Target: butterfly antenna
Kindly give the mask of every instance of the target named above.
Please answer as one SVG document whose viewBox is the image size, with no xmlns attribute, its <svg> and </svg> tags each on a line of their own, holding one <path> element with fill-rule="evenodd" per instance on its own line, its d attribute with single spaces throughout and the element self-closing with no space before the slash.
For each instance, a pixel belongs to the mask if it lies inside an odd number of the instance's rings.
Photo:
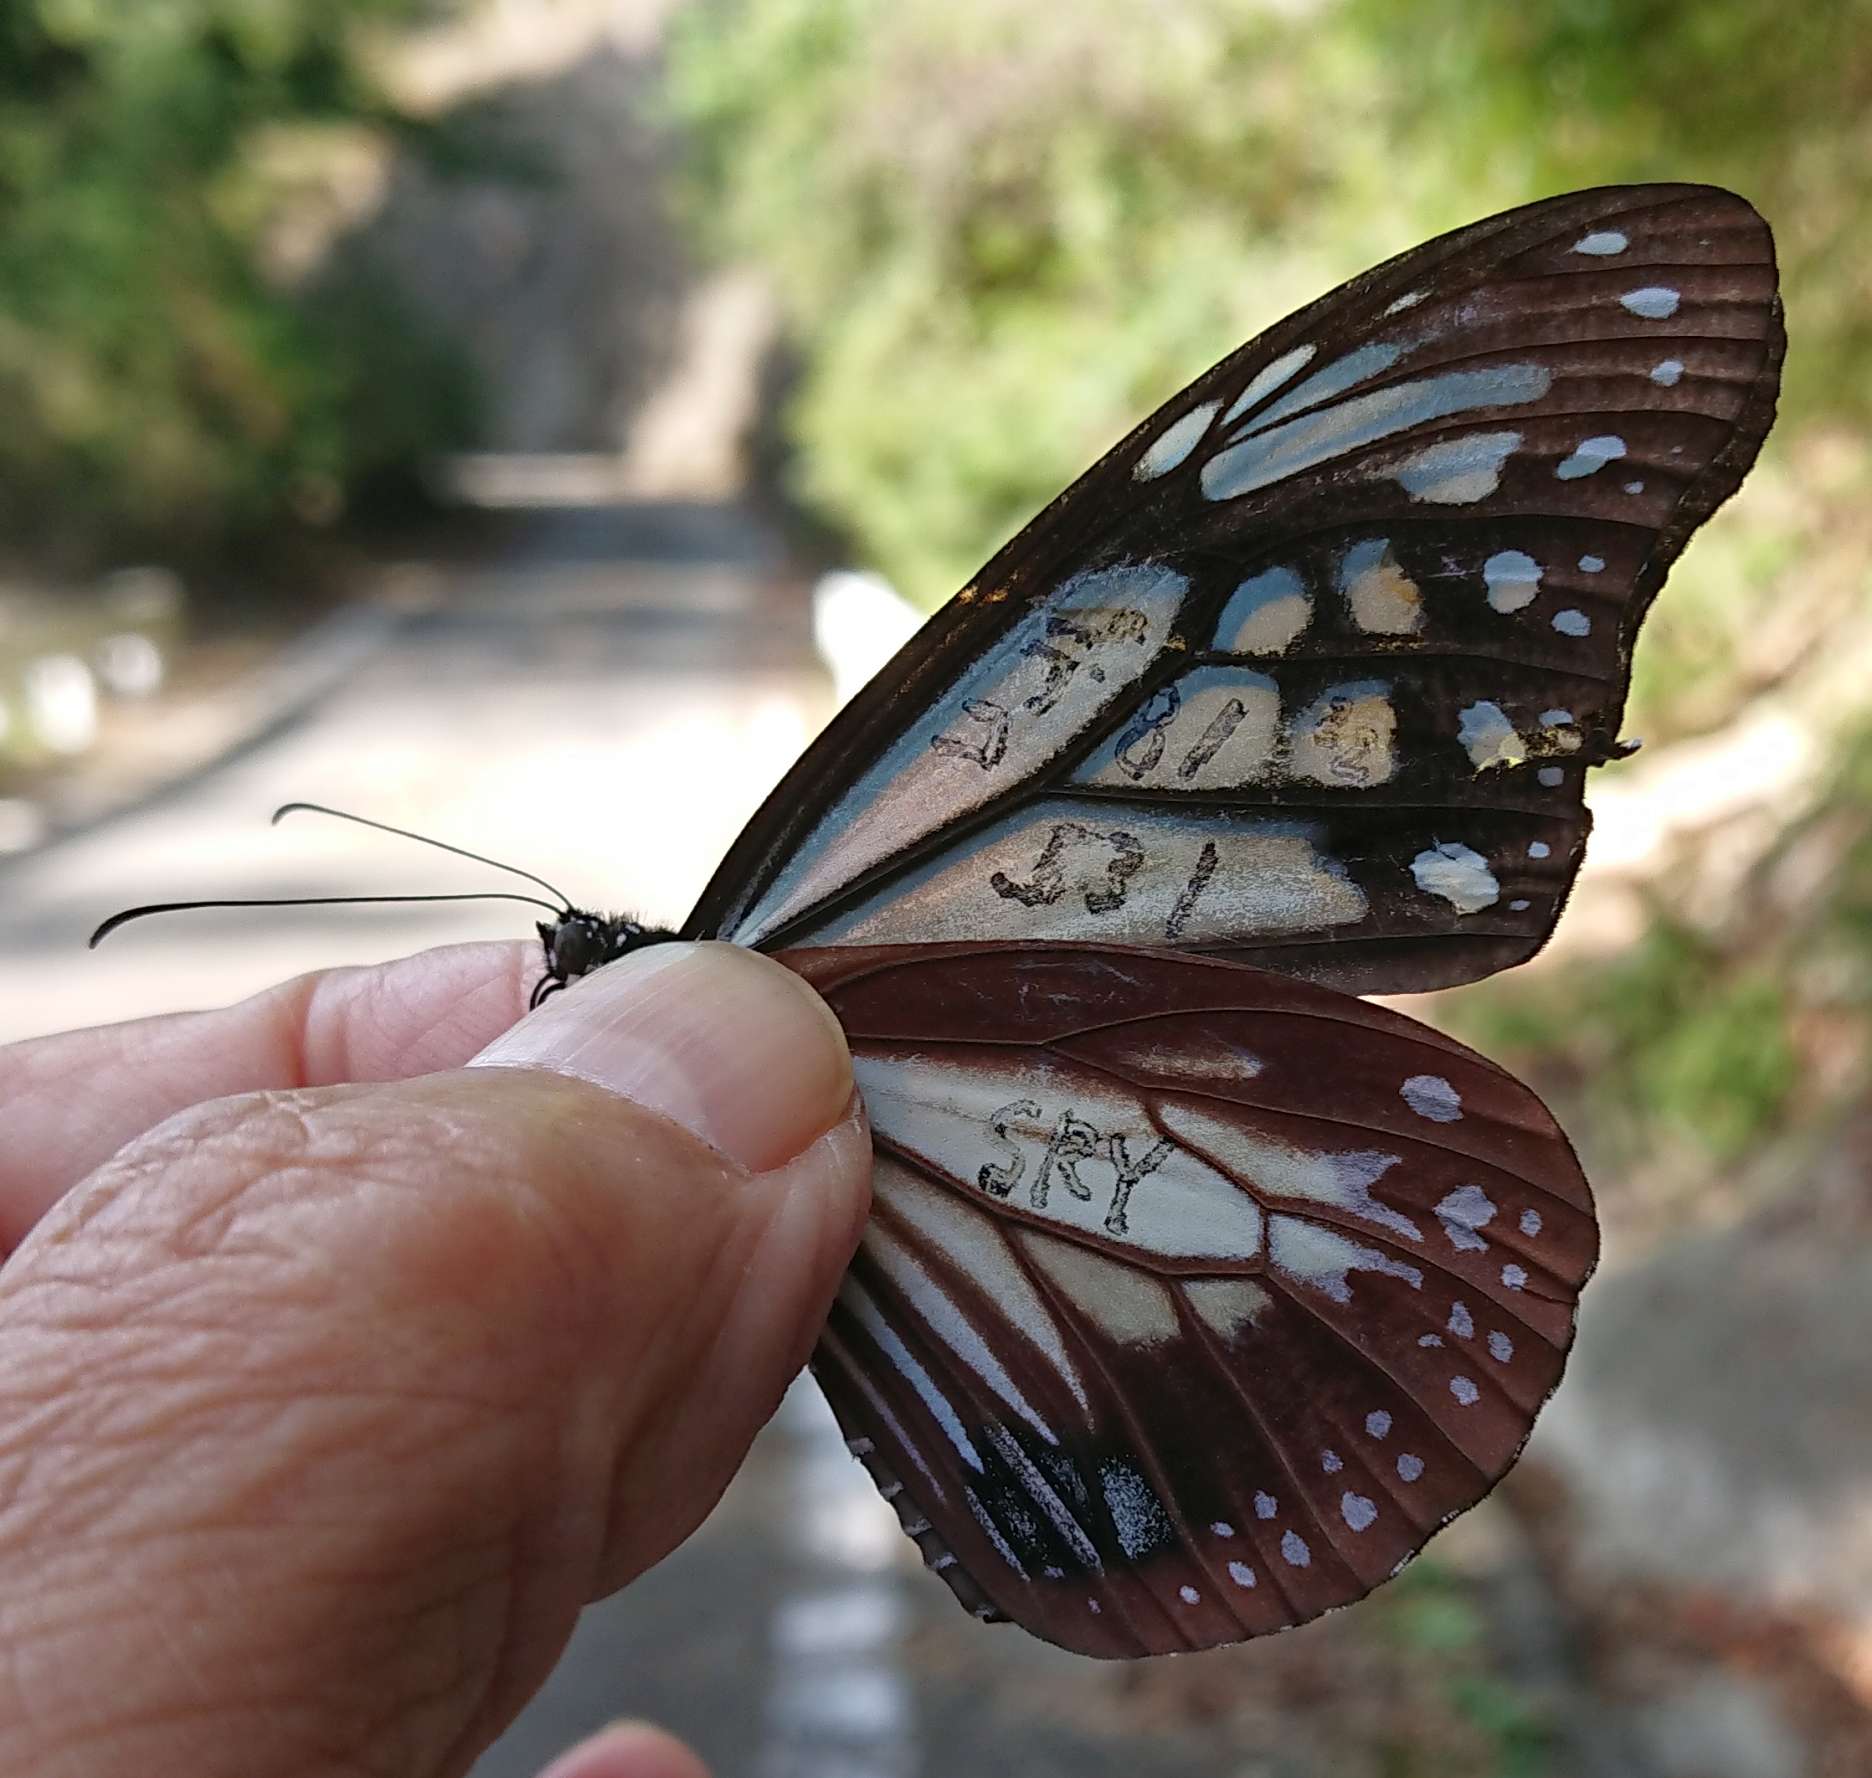
<svg viewBox="0 0 1872 1778">
<path fill-rule="evenodd" d="M 87 945 L 93 949 L 108 935 L 126 923 L 149 915 L 197 910 L 234 908 L 454 902 L 500 900 L 524 902 L 562 916 L 564 908 L 518 892 L 472 892 L 468 893 L 410 895 L 329 896 L 281 898 L 192 900 L 143 905 L 119 912 L 102 922 L 91 935 Z"/>
<path fill-rule="evenodd" d="M 448 843 L 363 816 L 310 802 L 289 802 L 276 810 L 270 820 L 275 825 L 286 815 L 301 811 L 319 813 L 412 840 L 532 881 L 559 899 L 554 912 L 563 912 L 572 905 L 563 892 L 551 883 L 531 872 Z"/>
</svg>

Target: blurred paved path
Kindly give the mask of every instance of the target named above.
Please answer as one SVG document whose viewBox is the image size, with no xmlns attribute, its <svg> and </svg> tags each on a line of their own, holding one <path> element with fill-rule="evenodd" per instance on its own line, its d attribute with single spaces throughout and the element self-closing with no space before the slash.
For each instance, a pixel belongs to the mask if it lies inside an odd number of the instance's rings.
<svg viewBox="0 0 1872 1778">
<path fill-rule="evenodd" d="M 151 803 L 48 850 L 0 865 L 0 1038 L 232 999 L 282 977 L 325 964 L 375 959 L 458 938 L 531 933 L 532 910 L 502 905 L 195 913 L 129 927 L 92 955 L 83 942 L 94 922 L 127 903 L 194 897 L 446 891 L 521 886 L 441 853 L 309 815 L 270 830 L 267 815 L 283 800 L 323 801 L 503 858 L 557 882 L 574 900 L 678 920 L 747 816 L 827 713 L 830 690 L 810 650 L 803 596 L 778 584 L 774 547 L 733 507 L 624 507 L 521 516 L 494 560 L 463 569 L 413 564 L 390 577 L 394 601 L 382 642 L 288 727 Z"/>
</svg>

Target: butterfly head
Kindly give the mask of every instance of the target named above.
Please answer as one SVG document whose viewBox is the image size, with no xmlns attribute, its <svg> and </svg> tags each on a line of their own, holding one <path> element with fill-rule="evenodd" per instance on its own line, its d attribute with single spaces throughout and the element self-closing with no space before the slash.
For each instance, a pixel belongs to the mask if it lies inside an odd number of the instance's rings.
<svg viewBox="0 0 1872 1778">
<path fill-rule="evenodd" d="M 536 987 L 530 1005 L 535 1007 L 548 995 L 605 964 L 646 945 L 675 939 L 678 935 L 666 929 L 651 927 L 622 916 L 610 916 L 568 907 L 552 922 L 538 922 L 536 928 L 542 943 L 546 972 Z"/>
</svg>

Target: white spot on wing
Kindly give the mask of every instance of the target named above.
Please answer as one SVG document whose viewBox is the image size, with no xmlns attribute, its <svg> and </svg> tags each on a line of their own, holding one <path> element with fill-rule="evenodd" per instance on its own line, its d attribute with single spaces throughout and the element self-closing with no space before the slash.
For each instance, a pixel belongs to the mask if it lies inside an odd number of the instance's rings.
<svg viewBox="0 0 1872 1778">
<path fill-rule="evenodd" d="M 1644 491 L 1645 483 L 1641 480 L 1632 480 L 1624 484 L 1623 491 L 1629 495 L 1638 495 Z"/>
<path fill-rule="evenodd" d="M 1424 619 L 1419 586 L 1405 574 L 1394 556 L 1388 539 L 1367 539 L 1351 546 L 1341 558 L 1337 581 L 1356 625 L 1367 634 L 1406 635 L 1420 631 Z"/>
<path fill-rule="evenodd" d="M 1025 1251 L 1074 1306 L 1106 1334 L 1126 1344 L 1148 1346 L 1173 1341 L 1180 1329 L 1169 1288 L 1158 1280 L 1076 1244 L 1024 1231 L 1019 1240 Z"/>
<path fill-rule="evenodd" d="M 1459 913 L 1471 914 L 1493 905 L 1499 900 L 1499 884 L 1483 856 L 1461 842 L 1442 842 L 1418 854 L 1410 868 L 1419 888 L 1446 901 Z"/>
<path fill-rule="evenodd" d="M 1255 1495 L 1253 1505 L 1257 1518 L 1266 1521 L 1275 1517 L 1278 1510 L 1278 1504 L 1275 1498 L 1263 1490 Z"/>
<path fill-rule="evenodd" d="M 1597 230 L 1585 234 L 1574 246 L 1572 252 L 1592 256 L 1610 256 L 1623 252 L 1629 244 L 1628 237 L 1622 232 L 1615 230 Z"/>
<path fill-rule="evenodd" d="M 1376 1506 L 1368 1497 L 1349 1491 L 1342 1495 L 1340 1506 L 1343 1520 L 1355 1532 L 1362 1532 L 1374 1522 L 1377 1516 Z"/>
<path fill-rule="evenodd" d="M 1523 1235 L 1531 1238 L 1540 1234 L 1543 1224 L 1541 1214 L 1537 1209 L 1529 1208 L 1523 1211 L 1519 1220 L 1519 1226 Z"/>
<path fill-rule="evenodd" d="M 1402 1481 L 1412 1483 L 1419 1479 L 1425 1470 L 1422 1458 L 1410 1453 L 1401 1453 L 1396 1462 L 1396 1471 Z"/>
<path fill-rule="evenodd" d="M 999 1310 L 1025 1338 L 1036 1346 L 1082 1407 L 1090 1406 L 1085 1388 L 1066 1349 L 1060 1329 L 1026 1272 L 1019 1266 L 999 1232 L 984 1218 L 961 1211 L 951 1193 L 926 1181 L 892 1157 L 880 1157 L 874 1167 L 874 1201 L 912 1226 L 932 1247 L 953 1261 L 975 1285 L 992 1293 Z"/>
<path fill-rule="evenodd" d="M 1681 360 L 1674 358 L 1666 358 L 1653 367 L 1649 375 L 1653 382 L 1665 387 L 1675 386 L 1681 378 L 1685 367 Z"/>
<path fill-rule="evenodd" d="M 1528 1274 L 1521 1266 L 1511 1263 L 1503 1267 L 1501 1276 L 1503 1284 L 1508 1288 L 1518 1290 L 1525 1286 Z"/>
<path fill-rule="evenodd" d="M 901 1292 L 934 1333 L 970 1371 L 977 1375 L 1044 1439 L 1057 1446 L 1059 1438 L 1031 1406 L 982 1335 L 976 1321 L 941 1288 L 916 1257 L 874 1219 L 867 1227 L 861 1245 L 867 1255 Z"/>
<path fill-rule="evenodd" d="M 1596 555 L 1587 554 L 1581 556 L 1578 560 L 1577 566 L 1582 573 L 1594 574 L 1603 571 L 1606 565 L 1604 559 Z"/>
<path fill-rule="evenodd" d="M 1676 313 L 1680 302 L 1680 294 L 1676 289 L 1662 286 L 1648 286 L 1628 292 L 1619 299 L 1622 307 L 1635 316 L 1648 319 L 1667 319 Z"/>
<path fill-rule="evenodd" d="M 1623 458 L 1627 449 L 1625 441 L 1617 435 L 1598 435 L 1580 441 L 1571 455 L 1558 465 L 1555 472 L 1558 479 L 1569 480 L 1590 476 L 1610 462 Z"/>
<path fill-rule="evenodd" d="M 1542 767 L 1537 775 L 1539 783 L 1545 787 L 1552 788 L 1560 786 L 1564 780 L 1564 773 L 1562 768 L 1556 766 Z"/>
<path fill-rule="evenodd" d="M 1398 1154 L 1375 1150 L 1309 1150 L 1272 1137 L 1257 1135 L 1185 1101 L 1168 1100 L 1156 1108 L 1166 1134 L 1197 1151 L 1227 1155 L 1232 1170 L 1248 1179 L 1256 1190 L 1269 1198 L 1313 1201 L 1356 1216 L 1410 1241 L 1422 1241 L 1422 1232 L 1412 1220 L 1372 1196 L 1371 1187 L 1401 1161 Z"/>
<path fill-rule="evenodd" d="M 1568 608 L 1554 614 L 1551 626 L 1559 633 L 1572 637 L 1583 637 L 1591 632 L 1591 620 L 1586 614 L 1576 609 Z"/>
<path fill-rule="evenodd" d="M 1529 843 L 1527 850 L 1527 856 L 1531 859 L 1539 860 L 1549 858 L 1551 851 L 1550 846 L 1545 842 L 1537 840 Z"/>
<path fill-rule="evenodd" d="M 1241 582 L 1226 604 L 1218 621 L 1214 646 L 1221 652 L 1254 655 L 1279 654 L 1289 647 L 1311 620 L 1311 601 L 1298 574 L 1290 567 L 1276 566 Z"/>
<path fill-rule="evenodd" d="M 1400 1095 L 1413 1112 L 1433 1122 L 1446 1123 L 1461 1120 L 1462 1104 L 1459 1093 L 1446 1078 L 1420 1073 L 1407 1078 L 1400 1087 Z"/>
<path fill-rule="evenodd" d="M 1295 348 L 1262 368 L 1247 384 L 1223 417 L 1224 425 L 1232 422 L 1266 396 L 1286 382 L 1312 359 L 1317 350 L 1316 345 L 1308 343 Z"/>
<path fill-rule="evenodd" d="M 1180 1287 L 1185 1299 L 1204 1322 L 1225 1339 L 1232 1338 L 1244 1328 L 1253 1324 L 1257 1316 L 1270 1306 L 1272 1299 L 1261 1285 L 1250 1279 L 1220 1277 L 1185 1280 Z"/>
<path fill-rule="evenodd" d="M 1533 600 L 1539 588 L 1542 568 L 1531 556 L 1520 550 L 1504 550 L 1492 554 L 1483 564 L 1483 576 L 1489 605 L 1497 612 L 1507 614 L 1523 608 Z"/>
<path fill-rule="evenodd" d="M 909 1350 L 872 1298 L 848 1273 L 840 1287 L 839 1299 L 885 1357 L 910 1384 L 965 1463 L 980 1474 L 984 1466 L 950 1402 Z"/>
<path fill-rule="evenodd" d="M 1290 728 L 1287 762 L 1290 776 L 1322 785 L 1367 788 L 1386 782 L 1395 774 L 1396 715 L 1389 698 L 1389 685 L 1378 681 L 1361 681 L 1329 687 L 1293 718 Z"/>
<path fill-rule="evenodd" d="M 1244 437 L 1263 430 L 1293 414 L 1318 407 L 1335 396 L 1391 367 L 1403 353 L 1405 347 L 1395 342 L 1374 342 L 1358 348 L 1323 366 L 1248 422 L 1238 436 Z"/>
<path fill-rule="evenodd" d="M 1529 364 L 1454 371 L 1392 385 L 1287 419 L 1211 455 L 1200 476 L 1204 493 L 1211 500 L 1231 499 L 1273 484 L 1428 421 L 1478 409 L 1520 405 L 1540 399 L 1549 389 L 1552 374 L 1543 366 Z M 1435 497 L 1412 489 L 1421 499 Z"/>
<path fill-rule="evenodd" d="M 1517 766 L 1525 762 L 1528 754 L 1520 736 L 1499 706 L 1491 701 L 1482 700 L 1463 709 L 1459 714 L 1458 738 L 1477 771 Z"/>
<path fill-rule="evenodd" d="M 1403 312 L 1421 302 L 1429 292 L 1423 290 L 1418 290 L 1404 294 L 1395 300 L 1381 312 L 1387 317 Z"/>
<path fill-rule="evenodd" d="M 1225 1538 L 1232 1538 L 1235 1534 L 1234 1527 L 1226 1521 L 1216 1521 L 1210 1526 L 1211 1531 L 1217 1536 Z"/>
<path fill-rule="evenodd" d="M 1466 1339 L 1474 1338 L 1475 1328 L 1473 1317 L 1466 1304 L 1459 1300 L 1452 1302 L 1450 1313 L 1446 1324 L 1449 1331 L 1457 1338 Z"/>
<path fill-rule="evenodd" d="M 1167 427 L 1140 457 L 1133 471 L 1135 479 L 1146 480 L 1161 476 L 1184 461 L 1203 435 L 1220 405 L 1220 401 L 1208 401 L 1191 410 Z"/>
<path fill-rule="evenodd" d="M 1132 1561 L 1170 1541 L 1174 1534 L 1161 1504 L 1147 1479 L 1130 1464 L 1112 1457 L 1100 1465 L 1101 1488 L 1122 1552 Z"/>
<path fill-rule="evenodd" d="M 1239 1586 L 1250 1589 L 1256 1587 L 1256 1575 L 1252 1568 L 1238 1561 L 1231 1561 L 1228 1565 L 1228 1572 L 1232 1580 Z"/>
<path fill-rule="evenodd" d="M 1437 1204 L 1435 1212 L 1451 1245 L 1460 1251 L 1481 1251 L 1488 1245 L 1479 1233 L 1495 1216 L 1497 1208 L 1479 1185 L 1467 1184 L 1448 1194 Z"/>
<path fill-rule="evenodd" d="M 1369 1437 L 1380 1441 L 1389 1435 L 1392 1425 L 1392 1416 L 1386 1411 L 1381 1409 L 1373 1411 L 1366 1416 L 1365 1429 Z"/>
<path fill-rule="evenodd" d="M 1449 1384 L 1450 1394 L 1463 1406 L 1473 1405 L 1479 1398 L 1479 1389 L 1472 1379 L 1462 1375 L 1451 1377 Z"/>
<path fill-rule="evenodd" d="M 1487 1346 L 1492 1358 L 1501 1363 L 1508 1363 L 1512 1358 L 1514 1349 L 1511 1338 L 1503 1331 L 1491 1331 L 1487 1337 Z"/>
<path fill-rule="evenodd" d="M 1303 1567 L 1310 1565 L 1310 1551 L 1304 1540 L 1292 1530 L 1288 1530 L 1282 1535 L 1281 1548 L 1282 1556 L 1290 1566 Z"/>
<path fill-rule="evenodd" d="M 1200 1600 L 1200 1592 L 1193 1586 L 1184 1583 L 1179 1589 L 1179 1597 L 1187 1604 L 1197 1604 Z"/>
<path fill-rule="evenodd" d="M 1292 1280 L 1312 1286 L 1336 1303 L 1348 1303 L 1353 1296 L 1348 1274 L 1354 1270 L 1372 1271 L 1401 1279 L 1415 1289 L 1422 1288 L 1422 1271 L 1416 1267 L 1395 1260 L 1375 1249 L 1364 1248 L 1338 1232 L 1295 1218 L 1277 1215 L 1271 1218 L 1269 1257 L 1274 1266 Z"/>
<path fill-rule="evenodd" d="M 1323 1472 L 1329 1474 L 1338 1473 L 1343 1467 L 1343 1461 L 1336 1452 L 1330 1449 L 1323 1449 L 1320 1454 L 1321 1465 Z"/>
<path fill-rule="evenodd" d="M 1520 432 L 1500 431 L 1438 441 L 1399 464 L 1392 473 L 1412 499 L 1428 504 L 1457 505 L 1480 501 L 1498 489 L 1505 460 L 1521 443 Z"/>
</svg>

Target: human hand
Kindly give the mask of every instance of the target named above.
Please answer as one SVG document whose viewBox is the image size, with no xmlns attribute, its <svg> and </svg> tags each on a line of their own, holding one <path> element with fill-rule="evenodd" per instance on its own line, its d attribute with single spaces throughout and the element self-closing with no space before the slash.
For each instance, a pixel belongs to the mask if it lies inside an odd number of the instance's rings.
<svg viewBox="0 0 1872 1778">
<path fill-rule="evenodd" d="M 825 1005 L 778 964 L 729 946 L 664 944 L 608 965 L 517 1024 L 538 962 L 532 946 L 471 946 L 301 979 L 228 1009 L 72 1033 L 0 1050 L 0 1771 L 56 1777 L 462 1773 L 545 1678 L 585 1603 L 624 1584 L 675 1547 L 705 1516 L 808 1352 L 867 1211 L 870 1149 L 842 1035 Z M 604 1736 L 553 1767 L 554 1778 L 695 1778 L 700 1763 L 652 1730 Z"/>
</svg>

